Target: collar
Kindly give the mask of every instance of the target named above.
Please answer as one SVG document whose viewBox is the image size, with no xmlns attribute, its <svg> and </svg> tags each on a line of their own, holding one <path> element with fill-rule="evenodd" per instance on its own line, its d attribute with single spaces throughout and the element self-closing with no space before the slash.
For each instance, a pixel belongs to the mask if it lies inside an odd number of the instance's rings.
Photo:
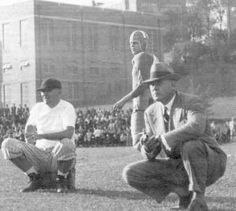
<svg viewBox="0 0 236 211">
<path fill-rule="evenodd" d="M 171 109 L 176 96 L 176 93 L 175 93 L 170 101 L 165 105 L 163 105 L 163 114 L 164 112 L 164 107 L 168 108 L 167 109 L 168 114 L 170 114 L 170 111 Z"/>
</svg>

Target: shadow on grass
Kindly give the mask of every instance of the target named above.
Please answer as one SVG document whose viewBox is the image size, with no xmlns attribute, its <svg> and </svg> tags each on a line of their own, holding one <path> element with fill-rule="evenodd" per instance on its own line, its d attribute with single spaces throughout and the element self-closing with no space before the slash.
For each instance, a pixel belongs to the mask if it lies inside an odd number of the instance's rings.
<svg viewBox="0 0 236 211">
<path fill-rule="evenodd" d="M 76 189 L 68 192 L 66 193 L 69 194 L 74 194 L 89 195 L 93 195 L 102 197 L 106 197 L 112 199 L 123 198 L 133 200 L 139 200 L 150 199 L 150 197 L 140 192 L 130 191 L 121 191 L 111 190 L 93 189 Z M 51 193 L 56 193 L 56 189 L 39 189 L 38 192 Z"/>
<path fill-rule="evenodd" d="M 147 196 L 140 192 L 126 191 L 107 190 L 98 189 L 77 189 L 76 188 L 75 193 L 87 195 L 95 195 L 103 197 L 111 198 L 112 199 L 119 198 L 123 198 L 127 199 L 136 200 L 150 199 L 151 198 Z"/>
<path fill-rule="evenodd" d="M 210 203 L 215 203 L 219 204 L 220 203 L 229 204 L 229 207 L 233 207 L 232 206 L 234 203 L 236 206 L 236 197 L 206 197 L 207 202 Z M 212 211 L 235 211 L 235 207 L 234 209 L 230 208 L 212 208 L 212 209 L 209 210 Z"/>
</svg>

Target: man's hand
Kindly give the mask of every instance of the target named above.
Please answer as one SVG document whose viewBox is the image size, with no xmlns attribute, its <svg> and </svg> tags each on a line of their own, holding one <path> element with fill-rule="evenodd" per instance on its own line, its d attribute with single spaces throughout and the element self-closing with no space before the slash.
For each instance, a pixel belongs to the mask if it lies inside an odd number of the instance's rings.
<svg viewBox="0 0 236 211">
<path fill-rule="evenodd" d="M 122 99 L 120 100 L 114 104 L 113 109 L 116 110 L 122 109 L 122 108 L 125 104 L 126 102 Z"/>
<path fill-rule="evenodd" d="M 26 129 L 25 135 L 26 139 L 26 142 L 31 144 L 35 144 L 37 137 L 38 136 L 36 127 L 31 125 L 28 125 Z"/>
<path fill-rule="evenodd" d="M 143 135 L 141 138 L 141 145 L 142 143 L 141 152 L 142 156 L 146 159 L 150 160 L 150 161 L 154 160 L 156 156 L 160 153 L 161 149 L 161 141 L 159 137 L 155 137 L 153 136 L 149 138 L 148 138 L 147 134 L 145 139 Z"/>
</svg>

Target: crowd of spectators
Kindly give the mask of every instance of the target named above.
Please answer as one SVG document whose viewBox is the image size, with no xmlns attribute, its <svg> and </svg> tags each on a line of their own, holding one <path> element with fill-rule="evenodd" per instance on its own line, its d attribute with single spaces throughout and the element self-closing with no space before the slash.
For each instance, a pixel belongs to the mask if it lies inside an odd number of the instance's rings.
<svg viewBox="0 0 236 211">
<path fill-rule="evenodd" d="M 77 117 L 75 131 L 75 138 L 77 146 L 83 147 L 104 146 L 131 146 L 132 144 L 131 136 L 130 131 L 130 125 L 131 109 L 123 110 L 118 110 L 95 108 L 88 108 L 86 109 L 77 109 Z M 27 105 L 21 106 L 20 104 L 17 108 L 15 104 L 10 107 L 7 105 L 0 108 L 0 143 L 7 137 L 13 137 L 18 139 L 25 142 L 24 133 L 25 124 L 29 115 L 29 109 Z M 234 139 L 236 134 L 235 129 L 235 123 L 233 118 L 230 120 L 211 120 L 211 128 L 213 133 L 220 144 L 229 142 Z"/>
<path fill-rule="evenodd" d="M 235 123 L 234 118 L 229 119 L 231 120 L 211 120 L 211 125 L 210 123 L 211 129 L 218 143 L 222 144 L 225 143 L 229 143 L 229 142 L 234 140 L 236 135 L 235 130 L 236 126 Z"/>
<path fill-rule="evenodd" d="M 24 134 L 24 130 L 26 121 L 29 115 L 29 109 L 27 105 L 23 105 L 25 106 L 19 105 L 17 108 L 15 104 L 14 104 L 10 107 L 7 105 L 4 106 L 0 108 L 0 143 L 2 142 L 4 138 L 9 137 L 13 137 L 18 139 L 22 141 L 25 141 Z"/>
<path fill-rule="evenodd" d="M 93 109 L 86 109 L 85 111 L 79 110 L 77 111 L 76 132 L 75 130 L 76 138 L 76 142 L 78 146 L 115 146 L 120 145 L 124 146 L 131 145 L 130 126 L 130 122 L 131 110 L 121 110 L 117 111 L 111 110 L 97 109 L 91 108 Z"/>
</svg>

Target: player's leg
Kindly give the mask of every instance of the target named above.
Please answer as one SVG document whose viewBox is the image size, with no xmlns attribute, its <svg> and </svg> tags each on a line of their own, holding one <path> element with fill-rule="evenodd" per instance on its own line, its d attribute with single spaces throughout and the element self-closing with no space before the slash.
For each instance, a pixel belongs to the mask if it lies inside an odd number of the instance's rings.
<svg viewBox="0 0 236 211">
<path fill-rule="evenodd" d="M 132 145 L 135 147 L 139 141 L 140 138 L 142 134 L 140 134 L 144 131 L 145 127 L 144 116 L 144 111 L 140 110 L 141 111 L 133 111 L 132 115 L 131 116 L 131 133 L 132 141 Z"/>
<path fill-rule="evenodd" d="M 70 183 L 74 183 L 75 178 L 75 162 L 76 154 L 75 152 L 76 148 L 74 143 L 69 139 L 63 139 L 55 146 L 52 152 L 53 155 L 54 165 L 57 165 L 57 184 L 58 182 L 57 192 L 66 192 L 68 188 L 68 187 L 72 189 L 74 188 L 74 184 L 67 184 Z"/>
<path fill-rule="evenodd" d="M 29 176 L 30 182 L 29 186 L 22 190 L 23 192 L 34 191 L 40 188 L 41 188 L 41 181 L 40 172 L 43 171 L 47 171 L 47 163 L 51 156 L 50 153 L 44 152 L 45 151 L 39 149 L 33 145 L 12 138 L 8 138 L 3 141 L 2 146 L 2 151 L 4 158 L 9 160 L 13 163 L 19 168 L 27 175 Z"/>
</svg>

